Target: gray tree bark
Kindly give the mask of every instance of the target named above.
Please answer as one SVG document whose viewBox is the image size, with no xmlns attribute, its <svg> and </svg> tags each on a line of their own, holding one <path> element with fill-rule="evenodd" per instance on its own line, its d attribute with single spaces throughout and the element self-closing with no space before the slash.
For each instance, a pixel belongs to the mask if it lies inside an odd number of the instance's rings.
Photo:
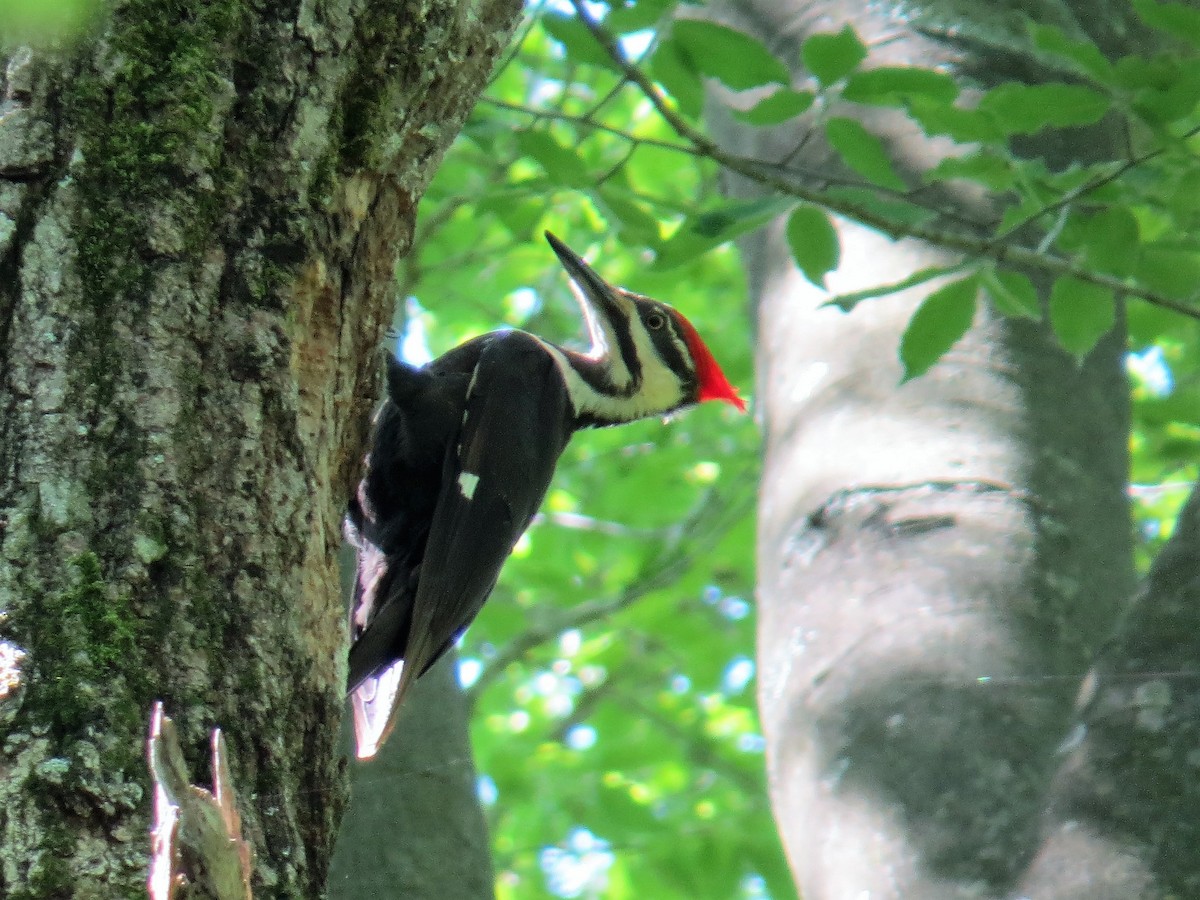
<svg viewBox="0 0 1200 900">
<path fill-rule="evenodd" d="M 394 262 L 411 238 L 416 204 L 509 37 L 521 6 L 516 0 L 296 0 L 279 4 L 129 1 L 113 3 L 78 42 L 56 49 L 16 49 L 7 56 L 0 133 L 0 626 L 2 765 L 0 772 L 0 894 L 8 898 L 144 896 L 149 798 L 143 748 L 152 700 L 163 699 L 198 775 L 207 771 L 207 733 L 223 728 L 246 835 L 255 851 L 255 897 L 321 897 L 346 792 L 338 738 L 343 701 L 345 628 L 336 564 L 341 512 L 361 456 L 381 366 L 379 346 L 391 315 Z M 420 813 L 432 821 L 444 813 L 441 800 Z"/>
<path fill-rule="evenodd" d="M 1196 527 L 1182 528 L 1138 606 L 1125 619 L 1134 585 L 1126 489 L 1129 416 L 1121 324 L 1078 366 L 1042 325 L 985 316 L 929 374 L 901 386 L 899 335 L 928 287 L 842 312 L 819 306 L 828 297 L 798 275 L 779 224 L 743 241 L 759 340 L 757 401 L 767 436 L 759 524 L 759 693 L 774 811 L 804 900 L 831 898 L 1073 897 L 1122 898 L 1194 895 L 1200 866 L 1195 789 L 1184 784 L 1195 736 L 1193 682 L 1163 684 L 1150 673 L 1193 668 L 1195 640 L 1174 636 L 1197 616 L 1186 605 L 1195 595 Z M 797 60 L 803 38 L 851 23 L 872 49 L 867 66 L 944 63 L 973 85 L 1043 77 L 1023 43 L 1025 17 L 1087 31 L 1106 49 L 1135 34 L 1124 7 L 1099 10 L 1094 4 L 930 5 L 904 10 L 853 0 L 823 3 L 728 0 L 707 13 L 758 36 L 783 59 Z M 939 250 L 840 221 L 841 265 L 829 278 L 833 294 L 901 280 L 918 269 L 952 261 Z M 709 111 L 723 149 L 764 160 L 791 159 L 809 172 L 844 175 L 805 119 L 772 129 L 751 129 L 722 113 L 719 94 Z M 898 114 L 836 109 L 833 114 L 859 116 L 908 173 L 937 161 L 950 147 L 927 138 Z M 1106 154 L 1117 137 L 1102 130 L 1040 136 L 1021 149 L 1057 164 Z M 948 194 L 938 198 L 962 216 L 987 219 L 988 197 Z M 731 177 L 729 192 L 750 197 L 762 189 Z M 1153 700 L 1164 714 L 1152 722 L 1137 715 Z M 1122 620 L 1122 636 L 1097 656 Z"/>
</svg>

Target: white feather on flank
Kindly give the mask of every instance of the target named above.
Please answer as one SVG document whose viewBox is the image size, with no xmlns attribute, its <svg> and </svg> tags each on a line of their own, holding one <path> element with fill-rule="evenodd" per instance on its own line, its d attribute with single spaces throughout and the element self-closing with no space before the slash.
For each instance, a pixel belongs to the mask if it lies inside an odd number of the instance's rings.
<svg viewBox="0 0 1200 900">
<path fill-rule="evenodd" d="M 370 544 L 358 550 L 359 558 L 358 575 L 360 583 L 364 585 L 358 604 L 354 612 L 354 623 L 360 629 L 364 631 L 371 618 L 376 599 L 376 587 L 386 569 L 386 556 L 377 548 Z"/>
</svg>

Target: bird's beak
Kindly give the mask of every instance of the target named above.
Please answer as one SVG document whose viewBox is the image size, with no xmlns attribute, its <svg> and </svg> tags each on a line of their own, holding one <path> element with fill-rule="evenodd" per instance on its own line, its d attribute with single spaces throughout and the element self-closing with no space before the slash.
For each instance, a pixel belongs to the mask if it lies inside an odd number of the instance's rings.
<svg viewBox="0 0 1200 900">
<path fill-rule="evenodd" d="M 545 236 L 570 278 L 575 289 L 590 330 L 595 338 L 599 324 L 594 320 L 597 314 L 611 322 L 627 321 L 634 313 L 633 304 L 606 282 L 579 256 L 547 230 Z"/>
</svg>

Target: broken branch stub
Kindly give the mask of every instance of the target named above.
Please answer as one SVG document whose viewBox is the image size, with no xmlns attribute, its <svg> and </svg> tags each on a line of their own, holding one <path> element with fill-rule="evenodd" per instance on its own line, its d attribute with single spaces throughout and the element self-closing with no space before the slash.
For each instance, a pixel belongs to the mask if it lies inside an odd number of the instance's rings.
<svg viewBox="0 0 1200 900">
<path fill-rule="evenodd" d="M 211 897 L 220 900 L 252 900 L 250 881 L 252 863 L 250 846 L 241 836 L 241 822 L 231 781 L 226 746 L 220 729 L 213 729 L 211 739 L 212 791 L 190 784 L 178 733 L 159 700 L 153 707 L 147 746 L 147 761 L 154 787 L 151 852 L 147 883 L 150 900 L 183 900 L 190 897 Z"/>
</svg>

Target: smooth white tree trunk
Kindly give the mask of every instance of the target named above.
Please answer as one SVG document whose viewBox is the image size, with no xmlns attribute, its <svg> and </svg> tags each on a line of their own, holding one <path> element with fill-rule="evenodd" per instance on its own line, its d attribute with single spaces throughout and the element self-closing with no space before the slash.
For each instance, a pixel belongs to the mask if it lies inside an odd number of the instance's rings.
<svg viewBox="0 0 1200 900">
<path fill-rule="evenodd" d="M 981 314 L 972 330 L 929 374 L 901 385 L 899 338 L 917 303 L 937 284 L 861 305 L 848 315 L 820 304 L 833 294 L 899 281 L 919 269 L 952 261 L 941 251 L 838 220 L 843 255 L 826 293 L 806 282 L 791 263 L 781 222 L 742 241 L 759 339 L 757 399 L 767 438 L 759 521 L 759 701 L 767 741 L 772 803 L 803 898 L 1084 897 L 1187 896 L 1200 872 L 1194 841 L 1198 816 L 1157 782 L 1194 799 L 1184 780 L 1193 680 L 1171 680 L 1166 724 L 1152 732 L 1136 730 L 1138 703 L 1160 672 L 1193 668 L 1192 641 L 1169 636 L 1167 608 L 1185 630 L 1196 616 L 1182 602 L 1197 589 L 1179 582 L 1182 560 L 1197 556 L 1196 529 L 1182 527 L 1171 549 L 1176 560 L 1126 621 L 1134 589 L 1127 499 L 1129 414 L 1122 323 L 1080 364 L 1059 348 L 1045 326 Z M 785 60 L 798 60 L 803 38 L 851 23 L 872 50 L 867 65 L 944 64 L 969 86 L 1036 76 L 1037 66 L 1024 52 L 1020 22 L 1046 14 L 1051 5 L 1014 8 L 1011 33 L 993 8 L 936 6 L 900 13 L 872 3 L 729 1 L 700 12 L 757 35 Z M 724 150 L 772 161 L 790 160 L 813 180 L 845 175 L 805 119 L 772 129 L 752 129 L 721 110 L 735 100 L 716 91 L 707 111 Z M 882 137 L 902 173 L 932 165 L 950 148 L 925 137 L 897 113 L 865 112 L 849 106 L 833 114 L 856 116 Z M 1021 148 L 1058 164 L 1108 153 L 1113 137 L 1100 130 L 1041 137 Z M 1121 23 L 1068 4 L 1052 4 L 1055 13 L 1095 27 L 1096 40 L 1108 48 Z M 987 220 L 987 197 L 948 194 L 939 198 L 959 216 Z M 759 187 L 730 176 L 729 194 L 755 196 Z M 1172 601 L 1149 599 L 1174 577 Z M 1137 608 L 1156 630 L 1141 629 Z M 1123 621 L 1121 638 L 1105 645 Z"/>
</svg>

